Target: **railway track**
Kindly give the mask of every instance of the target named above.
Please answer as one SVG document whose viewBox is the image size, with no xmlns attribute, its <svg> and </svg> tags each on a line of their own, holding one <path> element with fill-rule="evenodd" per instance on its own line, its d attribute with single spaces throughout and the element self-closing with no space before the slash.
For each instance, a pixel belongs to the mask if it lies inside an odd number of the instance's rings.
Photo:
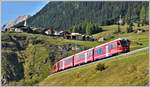
<svg viewBox="0 0 150 87">
<path fill-rule="evenodd" d="M 133 54 L 137 52 L 146 50 L 150 47 L 144 47 L 146 48 L 142 48 L 135 50 L 131 51 L 127 53 L 123 53 L 119 55 L 115 56 L 109 57 L 105 59 L 100 60 L 93 62 L 82 65 L 71 68 L 58 72 L 50 75 L 45 79 L 48 79 L 48 77 L 58 74 L 71 70 L 75 69 L 86 66 L 87 65 L 93 64 L 99 62 L 99 61 L 103 61 L 115 58 L 129 55 Z"/>
</svg>

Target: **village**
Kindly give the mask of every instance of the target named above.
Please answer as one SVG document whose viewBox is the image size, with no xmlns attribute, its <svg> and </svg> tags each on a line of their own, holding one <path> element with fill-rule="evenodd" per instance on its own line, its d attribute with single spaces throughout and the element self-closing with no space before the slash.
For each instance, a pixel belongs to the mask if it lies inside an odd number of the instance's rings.
<svg viewBox="0 0 150 87">
<path fill-rule="evenodd" d="M 26 20 L 23 20 L 23 21 L 17 24 L 12 26 L 9 28 L 7 28 L 1 32 L 11 32 L 9 33 L 13 32 L 20 33 L 27 32 L 25 33 L 40 34 L 45 35 L 53 37 L 57 37 L 65 39 L 73 40 L 88 41 L 93 41 L 104 42 L 107 38 L 112 37 L 114 36 L 108 35 L 108 36 L 106 35 L 105 37 L 101 37 L 97 38 L 92 35 L 84 34 L 82 34 L 78 32 L 70 32 L 63 30 L 56 30 L 51 27 L 46 28 L 42 28 L 32 27 L 27 26 L 27 24 Z M 146 29 L 139 29 L 141 28 L 133 29 L 134 25 L 131 26 L 132 29 L 129 30 L 127 29 L 128 34 L 129 32 L 133 32 L 139 34 L 146 31 L 144 30 Z M 120 26 L 123 22 L 123 19 L 122 21 L 121 16 L 119 16 L 118 27 L 118 28 L 117 32 L 113 32 L 117 35 L 117 33 L 123 33 L 125 32 L 121 32 L 120 30 Z"/>
<path fill-rule="evenodd" d="M 10 32 L 23 33 L 23 32 L 35 34 L 40 34 L 49 36 L 58 37 L 62 37 L 64 39 L 76 40 L 89 41 L 94 41 L 97 39 L 95 38 L 94 37 L 90 35 L 86 35 L 78 33 L 71 32 L 60 30 L 61 31 L 55 30 L 52 28 L 51 27 L 47 28 L 40 28 L 32 27 L 28 27 L 26 23 L 26 20 L 24 21 L 23 22 L 13 26 L 7 29 L 6 29 L 3 31 L 1 32 Z"/>
</svg>

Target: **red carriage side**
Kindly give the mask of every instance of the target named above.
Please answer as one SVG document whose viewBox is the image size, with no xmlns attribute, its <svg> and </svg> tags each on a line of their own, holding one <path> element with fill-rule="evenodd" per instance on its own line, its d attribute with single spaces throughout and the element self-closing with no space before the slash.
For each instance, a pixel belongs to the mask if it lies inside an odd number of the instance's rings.
<svg viewBox="0 0 150 87">
<path fill-rule="evenodd" d="M 125 39 L 123 39 L 119 38 L 119 39 L 114 40 L 110 42 L 100 45 L 96 47 L 95 46 L 94 53 L 94 60 L 95 60 L 107 57 L 112 56 L 112 55 L 124 52 L 128 52 L 129 51 L 129 47 L 130 43 L 129 40 Z"/>
<path fill-rule="evenodd" d="M 83 51 L 74 55 L 74 66 L 82 64 L 88 61 L 85 59 L 87 56 L 87 51 Z"/>
<path fill-rule="evenodd" d="M 105 49 L 106 45 L 101 45 L 96 47 L 95 46 L 94 53 L 94 60 L 100 59 L 106 57 L 106 50 Z"/>
<path fill-rule="evenodd" d="M 90 48 L 92 49 L 88 49 L 87 52 L 87 57 L 85 57 L 85 64 L 86 62 L 90 62 L 94 61 L 94 48 Z"/>
<path fill-rule="evenodd" d="M 60 65 L 62 66 L 59 68 L 63 70 L 67 68 L 73 67 L 73 60 L 74 56 L 72 56 L 74 55 L 70 56 L 61 60 Z"/>
<path fill-rule="evenodd" d="M 63 60 L 60 60 L 59 63 L 59 71 L 60 71 L 64 69 L 64 64 Z"/>
</svg>

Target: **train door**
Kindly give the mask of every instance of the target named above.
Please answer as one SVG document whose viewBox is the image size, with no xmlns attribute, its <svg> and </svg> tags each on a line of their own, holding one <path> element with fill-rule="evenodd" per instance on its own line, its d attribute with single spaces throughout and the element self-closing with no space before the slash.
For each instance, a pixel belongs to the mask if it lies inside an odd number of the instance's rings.
<svg viewBox="0 0 150 87">
<path fill-rule="evenodd" d="M 63 71 L 64 69 L 64 60 L 62 61 L 63 65 L 62 64 L 63 67 Z"/>
<path fill-rule="evenodd" d="M 85 63 L 87 63 L 87 56 L 88 58 L 87 54 L 88 50 L 85 54 Z"/>
<path fill-rule="evenodd" d="M 106 57 L 110 56 L 108 55 L 109 51 L 109 48 L 107 44 L 106 47 Z"/>
<path fill-rule="evenodd" d="M 119 41 L 117 41 L 117 52 L 121 52 L 122 48 L 121 49 L 122 45 L 121 47 L 121 42 Z"/>
</svg>

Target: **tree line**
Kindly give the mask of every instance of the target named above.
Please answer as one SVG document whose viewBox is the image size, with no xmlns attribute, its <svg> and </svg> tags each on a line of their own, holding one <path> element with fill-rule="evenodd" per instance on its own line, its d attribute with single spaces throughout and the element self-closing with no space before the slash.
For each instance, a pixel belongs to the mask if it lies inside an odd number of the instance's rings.
<svg viewBox="0 0 150 87">
<path fill-rule="evenodd" d="M 69 28 L 68 31 L 71 32 L 85 34 L 90 35 L 101 32 L 104 30 L 97 24 L 93 23 L 89 21 L 86 21 L 77 25 L 75 25 Z"/>
</svg>

